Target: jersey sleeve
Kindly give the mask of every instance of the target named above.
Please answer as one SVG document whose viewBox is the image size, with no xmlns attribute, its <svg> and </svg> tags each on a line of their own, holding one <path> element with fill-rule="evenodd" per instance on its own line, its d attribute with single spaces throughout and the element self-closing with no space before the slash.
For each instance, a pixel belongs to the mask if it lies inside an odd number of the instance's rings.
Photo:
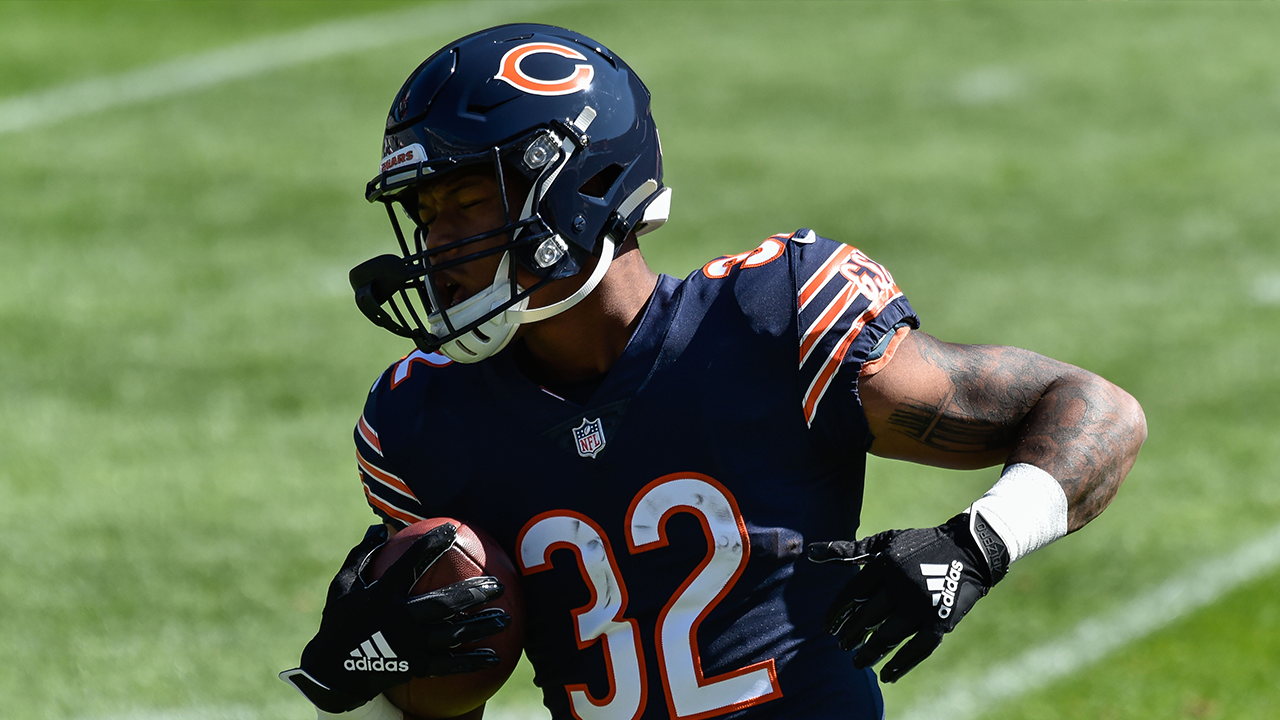
<svg viewBox="0 0 1280 720">
<path fill-rule="evenodd" d="M 388 391 L 401 364 L 397 363 L 381 375 L 370 392 L 364 408 L 354 428 L 354 436 L 358 473 L 364 494 L 371 509 L 382 521 L 400 529 L 426 518 L 425 510 L 416 495 L 396 469 L 395 464 L 383 447 L 379 431 L 379 399 Z"/>
<path fill-rule="evenodd" d="M 889 271 L 856 248 L 818 236 L 810 230 L 799 230 L 790 237 L 792 272 L 795 280 L 800 389 L 803 414 L 808 426 L 838 437 L 856 436 L 868 445 L 870 437 L 857 395 L 857 380 L 864 367 L 884 351 L 892 337 L 904 327 L 918 328 L 919 320 Z"/>
</svg>

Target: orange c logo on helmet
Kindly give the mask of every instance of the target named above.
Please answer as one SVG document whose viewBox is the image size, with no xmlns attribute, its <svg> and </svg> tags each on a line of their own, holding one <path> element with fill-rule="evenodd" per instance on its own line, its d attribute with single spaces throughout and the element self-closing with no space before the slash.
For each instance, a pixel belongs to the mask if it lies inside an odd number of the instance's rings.
<svg viewBox="0 0 1280 720">
<path fill-rule="evenodd" d="M 586 61 L 586 57 L 577 51 L 562 45 L 548 42 L 532 42 L 515 47 L 506 53 L 501 60 L 499 73 L 495 77 L 522 91 L 532 94 L 547 96 L 566 95 L 582 91 L 588 87 L 594 75 L 594 68 L 588 63 L 576 64 L 572 74 L 563 78 L 546 80 L 531 77 L 524 72 L 521 67 L 523 60 L 532 55 L 542 53 L 554 54 L 569 59 Z"/>
</svg>

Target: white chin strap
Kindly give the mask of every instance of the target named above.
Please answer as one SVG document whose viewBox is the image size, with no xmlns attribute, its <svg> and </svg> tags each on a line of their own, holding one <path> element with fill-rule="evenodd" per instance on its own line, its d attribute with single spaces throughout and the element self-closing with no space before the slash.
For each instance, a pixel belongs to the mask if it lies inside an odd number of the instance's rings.
<svg viewBox="0 0 1280 720">
<path fill-rule="evenodd" d="M 594 269 L 580 288 L 568 297 L 550 305 L 526 310 L 526 304 L 519 304 L 508 309 L 502 316 L 514 327 L 524 323 L 541 321 L 562 313 L 577 304 L 595 289 L 607 272 L 613 260 L 615 248 L 615 239 L 610 235 L 605 235 L 601 242 L 601 253 Z"/>
<path fill-rule="evenodd" d="M 475 363 L 494 355 L 508 344 L 521 324 L 541 321 L 562 313 L 577 304 L 595 289 L 608 271 L 614 257 L 615 241 L 611 235 L 602 237 L 601 253 L 595 267 L 582 286 L 567 298 L 547 306 L 528 309 L 528 298 L 523 299 L 503 312 L 489 319 L 476 328 L 440 346 L 439 351 L 454 361 L 461 363 Z M 496 271 L 493 284 L 483 291 L 448 309 L 449 325 L 440 312 L 428 315 L 429 332 L 438 336 L 448 334 L 450 323 L 455 327 L 467 325 L 492 310 L 509 302 L 512 296 L 509 275 L 510 253 L 504 253 Z M 517 292 L 523 292 L 523 288 L 517 286 Z"/>
<path fill-rule="evenodd" d="M 596 266 L 581 287 L 567 298 L 547 306 L 529 309 L 522 305 L 514 306 L 503 313 L 506 319 L 513 327 L 523 323 L 537 322 L 557 315 L 571 308 L 593 291 L 606 274 L 613 260 L 617 241 L 612 235 L 606 234 L 601 239 L 601 250 Z M 653 230 L 665 223 L 669 214 L 670 200 L 670 189 L 665 189 L 645 211 L 644 215 L 638 226 L 637 235 Z M 657 180 L 650 179 L 643 183 L 619 206 L 618 213 L 626 219 L 645 200 L 658 190 Z"/>
<path fill-rule="evenodd" d="M 494 281 L 489 287 L 479 293 L 448 309 L 449 324 L 445 322 L 443 313 L 431 313 L 428 317 L 429 332 L 437 337 L 451 333 L 450 326 L 457 327 L 468 325 L 494 309 L 508 303 L 512 296 L 509 275 L 510 253 L 504 253 L 495 274 Z M 500 313 L 474 329 L 442 345 L 438 350 L 452 360 L 462 363 L 474 363 L 485 359 L 498 352 L 511 340 L 518 324 L 507 324 L 504 313 Z M 528 297 L 512 306 L 519 309 L 527 306 Z"/>
</svg>

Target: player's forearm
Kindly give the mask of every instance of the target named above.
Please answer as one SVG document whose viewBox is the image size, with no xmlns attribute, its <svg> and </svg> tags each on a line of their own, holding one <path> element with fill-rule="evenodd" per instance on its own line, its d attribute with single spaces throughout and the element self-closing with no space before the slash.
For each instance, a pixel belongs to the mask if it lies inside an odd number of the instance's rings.
<svg viewBox="0 0 1280 720">
<path fill-rule="evenodd" d="M 1147 434 L 1145 417 L 1139 403 L 1124 390 L 1091 373 L 1078 371 L 1054 380 L 1043 393 L 1022 422 L 1007 464 L 1026 463 L 1046 471 L 1060 483 L 1068 501 L 1068 533 L 1077 530 L 1099 515 L 1116 495 L 1120 485 L 1132 466 Z"/>
</svg>

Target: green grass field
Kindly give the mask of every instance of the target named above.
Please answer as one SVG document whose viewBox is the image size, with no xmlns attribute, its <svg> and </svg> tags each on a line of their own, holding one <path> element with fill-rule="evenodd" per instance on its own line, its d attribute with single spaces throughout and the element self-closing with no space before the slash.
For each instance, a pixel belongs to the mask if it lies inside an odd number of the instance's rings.
<svg viewBox="0 0 1280 720">
<path fill-rule="evenodd" d="M 203 87 L 0 131 L 0 718 L 101 720 L 311 718 L 310 706 L 277 679 L 315 629 L 326 583 L 371 516 L 359 492 L 349 435 L 370 381 L 408 347 L 364 320 L 349 297 L 346 269 L 394 246 L 384 214 L 361 199 L 377 164 L 385 109 L 406 74 L 434 48 L 468 29 L 468 17 L 560 23 L 596 37 L 631 62 L 652 90 L 674 198 L 672 223 L 642 243 L 656 269 L 683 276 L 711 257 L 752 248 L 766 235 L 805 226 L 861 247 L 892 270 L 931 333 L 949 341 L 1020 345 L 1093 370 L 1131 391 L 1145 405 L 1151 437 L 1114 507 L 1084 531 L 1025 560 L 923 666 L 885 691 L 891 719 L 958 681 L 999 665 L 1275 529 L 1280 520 L 1280 137 L 1280 9 L 1271 4 L 699 2 L 440 4 L 272 1 L 268 2 L 0 2 L 0 126 L 18 102 L 69 84 L 104 78 L 373 13 L 411 12 L 420 29 L 382 15 L 391 39 L 367 49 L 282 65 Z M 1268 718 L 1280 703 L 1280 573 L 1272 565 L 1209 604 L 1056 679 L 983 708 L 988 718 Z M 996 477 L 872 461 L 864 530 L 937 524 L 979 495 Z M 543 717 L 527 668 L 490 705 L 499 718 Z"/>
</svg>

